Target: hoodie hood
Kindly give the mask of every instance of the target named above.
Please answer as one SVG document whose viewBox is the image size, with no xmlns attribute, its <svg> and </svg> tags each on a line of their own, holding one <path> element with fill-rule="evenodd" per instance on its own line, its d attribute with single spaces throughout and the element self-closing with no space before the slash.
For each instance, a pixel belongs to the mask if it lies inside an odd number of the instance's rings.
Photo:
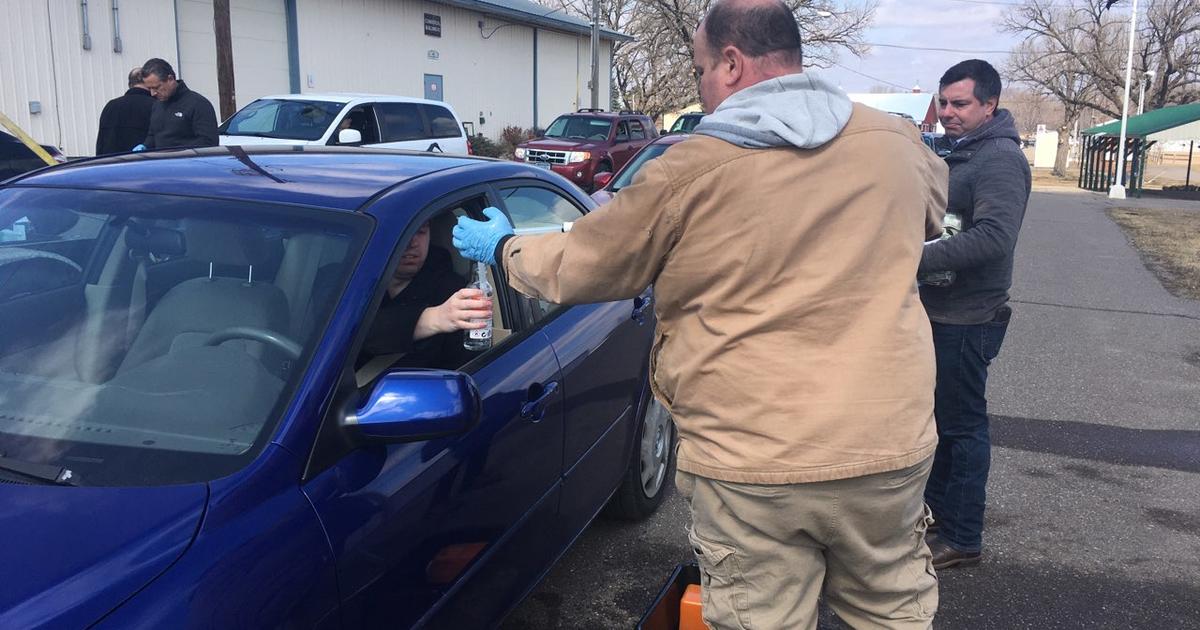
<svg viewBox="0 0 1200 630">
<path fill-rule="evenodd" d="M 762 82 L 731 95 L 712 113 L 704 117 L 693 133 L 711 136 L 744 148 L 759 149 L 792 146 L 804 149 L 818 148 L 836 137 L 849 121 L 853 106 L 846 94 L 814 72 L 805 72 L 778 77 Z"/>
</svg>

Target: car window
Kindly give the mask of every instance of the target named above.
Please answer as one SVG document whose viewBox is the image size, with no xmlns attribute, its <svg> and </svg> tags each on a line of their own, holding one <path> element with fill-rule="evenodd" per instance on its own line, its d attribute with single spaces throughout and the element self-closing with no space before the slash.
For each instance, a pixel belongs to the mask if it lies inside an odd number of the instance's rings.
<svg viewBox="0 0 1200 630">
<path fill-rule="evenodd" d="M 271 138 L 306 140 L 316 140 L 322 137 L 344 107 L 342 103 L 285 99 L 260 99 L 251 103 L 238 112 L 220 127 L 220 133 L 228 135 L 242 135 Z"/>
<path fill-rule="evenodd" d="M 456 138 L 462 136 L 462 132 L 454 116 L 447 108 L 441 106 L 427 105 L 421 105 L 429 122 L 431 138 Z"/>
<path fill-rule="evenodd" d="M 545 137 L 556 138 L 606 140 L 609 136 L 612 126 L 611 120 L 603 118 L 584 116 L 563 116 L 555 120 L 545 132 Z"/>
<path fill-rule="evenodd" d="M 380 136 L 379 127 L 376 114 L 374 108 L 369 105 L 361 105 L 352 109 L 347 115 L 351 120 L 351 128 L 359 130 L 362 137 L 362 144 L 374 144 L 380 142 Z M 336 140 L 336 135 L 332 140 Z"/>
<path fill-rule="evenodd" d="M 616 139 L 617 142 L 628 141 L 630 138 L 630 134 L 628 124 L 626 121 L 620 121 L 618 128 Z"/>
<path fill-rule="evenodd" d="M 646 163 L 664 153 L 671 145 L 664 143 L 654 143 L 647 146 L 634 157 L 619 173 L 609 186 L 610 191 L 616 192 L 632 183 L 637 173 L 644 167 Z"/>
<path fill-rule="evenodd" d="M 0 401 L 0 451 L 10 458 L 71 469 L 79 485 L 134 486 L 204 482 L 243 468 L 266 444 L 293 395 L 345 285 L 372 222 L 358 215 L 245 202 L 93 190 L 49 189 L 0 189 L 0 223 L 11 231 L 25 218 L 25 242 L 0 245 Z M 57 291 L 45 291 L 72 276 L 78 281 Z M 54 237 L 38 241 L 44 226 Z"/>
<path fill-rule="evenodd" d="M 647 135 L 641 122 L 636 120 L 630 121 L 631 133 L 631 138 L 635 140 L 643 140 L 647 138 Z"/>
<path fill-rule="evenodd" d="M 418 104 L 414 103 L 376 103 L 375 107 L 378 114 L 381 131 L 382 142 L 395 142 L 426 139 L 430 136 L 426 131 Z"/>
<path fill-rule="evenodd" d="M 477 264 L 463 257 L 452 244 L 452 230 L 458 217 L 467 215 L 482 218 L 482 211 L 488 204 L 486 195 L 481 193 L 441 207 L 431 218 L 411 227 L 396 243 L 392 268 L 384 282 L 391 285 L 393 279 L 407 280 L 401 290 L 386 286 L 379 306 L 367 319 L 367 334 L 355 364 L 355 379 L 360 387 L 366 386 L 388 370 L 396 368 L 428 368 L 456 370 L 490 351 L 481 352 L 465 349 L 465 334 L 461 331 L 414 339 L 415 324 L 425 309 L 439 306 L 457 291 L 469 285 L 476 278 Z M 500 297 L 493 297 L 492 350 L 509 336 L 514 326 L 503 316 Z M 498 287 L 492 267 L 485 267 L 485 274 L 494 292 Z M 407 261 L 419 255 L 424 247 L 424 258 L 419 268 Z M 396 330 L 396 325 L 404 325 L 404 330 Z"/>
<path fill-rule="evenodd" d="M 583 211 L 563 194 L 547 188 L 529 186 L 500 189 L 505 208 L 516 231 L 528 230 L 533 231 L 540 230 L 553 231 L 561 229 L 563 223 L 577 221 L 584 215 Z M 561 307 L 552 303 L 527 297 L 526 304 L 533 322 L 543 319 Z"/>
</svg>

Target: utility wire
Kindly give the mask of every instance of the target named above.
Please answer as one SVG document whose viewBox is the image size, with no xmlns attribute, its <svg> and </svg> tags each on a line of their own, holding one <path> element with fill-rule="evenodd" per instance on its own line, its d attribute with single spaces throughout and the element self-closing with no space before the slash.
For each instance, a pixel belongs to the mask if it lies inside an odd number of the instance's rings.
<svg viewBox="0 0 1200 630">
<path fill-rule="evenodd" d="M 960 53 L 987 53 L 1006 54 L 1012 52 L 1009 50 L 977 50 L 935 47 L 912 46 L 886 43 L 868 42 L 863 41 L 866 45 L 910 50 L 929 51 L 951 52 Z"/>
<path fill-rule="evenodd" d="M 909 91 L 910 87 L 902 85 L 863 73 L 859 71 L 855 70 L 837 62 L 833 62 L 833 64 L 845 70 L 861 76 L 887 85 Z"/>
</svg>

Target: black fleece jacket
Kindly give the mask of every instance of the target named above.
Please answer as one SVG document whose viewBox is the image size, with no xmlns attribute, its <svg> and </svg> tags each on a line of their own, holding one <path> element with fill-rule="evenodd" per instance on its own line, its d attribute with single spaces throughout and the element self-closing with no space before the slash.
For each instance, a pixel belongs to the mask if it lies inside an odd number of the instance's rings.
<svg viewBox="0 0 1200 630">
<path fill-rule="evenodd" d="M 1020 139 L 1010 112 L 1000 109 L 990 121 L 955 142 L 942 138 L 952 151 L 945 157 L 950 170 L 947 213 L 957 214 L 962 220 L 963 231 L 954 237 L 925 246 L 918 272 L 956 271 L 954 283 L 944 287 L 921 285 L 921 297 L 931 321 L 950 324 L 977 324 L 991 321 L 1008 300 L 1012 277 L 1014 251 L 1031 189 L 1031 175 L 1027 160 L 1020 147 Z"/>
<path fill-rule="evenodd" d="M 144 143 L 147 149 L 160 149 L 182 147 L 209 147 L 218 145 L 217 119 L 213 106 L 206 98 L 191 90 L 180 80 L 174 94 L 165 102 L 159 101 L 155 103 L 151 117 L 149 130 Z"/>
<path fill-rule="evenodd" d="M 129 88 L 125 94 L 108 102 L 101 113 L 95 151 L 97 156 L 102 155 L 129 151 L 139 144 L 144 142 L 154 107 L 157 102 L 145 88 Z"/>
</svg>

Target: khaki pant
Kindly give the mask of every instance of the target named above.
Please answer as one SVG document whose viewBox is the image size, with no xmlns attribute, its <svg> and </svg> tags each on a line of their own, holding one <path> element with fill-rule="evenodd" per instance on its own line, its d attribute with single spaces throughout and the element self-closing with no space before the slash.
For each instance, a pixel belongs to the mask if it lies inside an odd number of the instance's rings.
<svg viewBox="0 0 1200 630">
<path fill-rule="evenodd" d="M 689 537 L 701 566 L 704 620 L 714 630 L 741 629 L 784 630 L 816 628 L 818 595 L 853 629 L 931 628 L 938 601 L 937 580 L 923 535 L 930 519 L 923 502 L 923 490 L 930 471 L 931 459 L 917 465 L 898 471 L 835 481 L 785 485 L 760 485 L 722 482 L 679 471 L 675 483 L 691 506 L 692 522 Z"/>
</svg>

